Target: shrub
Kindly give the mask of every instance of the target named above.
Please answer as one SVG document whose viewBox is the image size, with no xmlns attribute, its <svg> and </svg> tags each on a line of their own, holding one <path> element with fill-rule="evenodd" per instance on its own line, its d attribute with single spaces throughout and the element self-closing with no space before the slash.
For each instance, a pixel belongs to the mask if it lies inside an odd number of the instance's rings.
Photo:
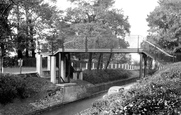
<svg viewBox="0 0 181 115">
<path fill-rule="evenodd" d="M 47 91 L 56 89 L 54 85 L 50 82 L 45 79 L 43 79 L 39 77 L 27 77 L 25 78 L 24 79 L 24 83 L 26 84 L 25 91 L 26 89 L 25 93 L 26 97 L 33 97 L 40 93 L 41 92 L 45 91 L 43 92 L 46 93 Z"/>
<path fill-rule="evenodd" d="M 84 76 L 84 80 L 89 82 L 93 84 L 103 83 L 105 82 L 117 80 L 128 78 L 131 74 L 131 72 L 129 71 L 124 70 L 120 69 L 111 69 L 109 70 L 100 70 L 84 71 L 83 76 Z"/>
<path fill-rule="evenodd" d="M 3 104 L 11 103 L 16 98 L 20 99 L 31 98 L 37 96 L 45 96 L 45 97 L 51 93 L 57 90 L 57 89 L 56 85 L 55 85 L 50 82 L 46 80 L 36 76 L 36 74 L 23 74 L 19 75 L 5 74 L 0 74 L 0 103 Z M 44 93 L 46 95 L 41 95 Z"/>
<path fill-rule="evenodd" d="M 0 98 L 1 96 L 0 101 L 1 104 L 6 104 L 12 102 L 14 98 L 24 98 L 25 87 L 25 83 L 23 83 L 23 79 L 14 75 L 6 74 L 0 74 Z"/>
<path fill-rule="evenodd" d="M 153 75 L 157 70 L 155 69 L 151 69 L 147 71 L 148 76 L 149 75 Z"/>
<path fill-rule="evenodd" d="M 109 102 L 106 100 L 99 100 L 95 101 L 92 105 L 92 107 L 97 109 L 98 111 L 97 110 L 98 113 L 102 111 L 103 110 L 107 109 Z"/>
</svg>

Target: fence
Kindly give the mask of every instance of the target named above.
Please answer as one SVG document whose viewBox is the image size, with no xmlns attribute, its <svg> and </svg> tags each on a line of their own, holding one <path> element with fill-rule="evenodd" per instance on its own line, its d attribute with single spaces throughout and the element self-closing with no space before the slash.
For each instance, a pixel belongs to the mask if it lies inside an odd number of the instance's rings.
<svg viewBox="0 0 181 115">
<path fill-rule="evenodd" d="M 159 62 L 159 63 L 164 64 L 164 65 L 169 63 L 174 62 L 175 58 L 175 56 L 170 54 L 167 52 L 163 50 L 154 44 L 148 41 L 144 41 L 142 44 L 142 48 L 144 52 L 145 53 L 149 56 L 153 58 Z"/>
<path fill-rule="evenodd" d="M 118 69 L 133 70 L 138 70 L 139 68 L 139 66 L 137 66 L 129 64 L 119 64 L 111 63 L 108 65 L 108 69 Z M 86 62 L 74 62 L 76 61 L 72 62 L 72 64 L 71 64 L 74 68 L 75 69 L 79 69 L 84 70 L 88 69 L 88 63 Z M 97 65 L 97 62 L 93 62 L 92 64 L 92 68 L 90 69 L 96 69 Z M 103 70 L 105 68 L 105 64 L 103 64 Z"/>
</svg>

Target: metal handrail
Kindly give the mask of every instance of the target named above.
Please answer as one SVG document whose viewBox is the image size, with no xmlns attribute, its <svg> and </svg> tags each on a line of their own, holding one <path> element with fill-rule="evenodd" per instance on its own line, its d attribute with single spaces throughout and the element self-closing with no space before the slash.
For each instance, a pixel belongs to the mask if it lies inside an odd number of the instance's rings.
<svg viewBox="0 0 181 115">
<path fill-rule="evenodd" d="M 157 46 L 150 42 L 146 40 L 143 41 L 146 42 L 159 50 L 166 55 L 170 57 L 176 57 L 166 52 Z"/>
</svg>

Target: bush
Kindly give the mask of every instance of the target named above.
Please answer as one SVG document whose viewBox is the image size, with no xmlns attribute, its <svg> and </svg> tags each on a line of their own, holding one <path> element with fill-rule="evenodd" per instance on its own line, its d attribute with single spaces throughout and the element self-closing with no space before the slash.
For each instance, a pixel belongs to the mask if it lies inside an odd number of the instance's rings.
<svg viewBox="0 0 181 115">
<path fill-rule="evenodd" d="M 109 102 L 106 100 L 99 100 L 95 101 L 92 105 L 92 107 L 97 109 L 98 111 L 99 112 L 106 109 L 108 106 Z"/>
<path fill-rule="evenodd" d="M 0 74 L 0 104 L 4 104 L 4 105 L 12 102 L 16 98 L 20 99 L 31 98 L 37 96 L 45 96 L 49 94 L 47 93 L 51 93 L 56 90 L 56 86 L 50 82 L 45 79 L 43 79 L 39 77 L 38 78 L 36 74 L 23 74 L 19 75 L 5 74 Z M 41 95 L 44 93 L 46 93 L 45 95 Z"/>
<path fill-rule="evenodd" d="M 130 75 L 131 77 L 131 72 L 126 70 L 118 69 L 111 69 L 109 70 L 100 70 L 84 71 L 83 76 L 84 76 L 84 80 L 89 82 L 93 84 L 103 83 L 105 82 L 117 80 L 128 78 Z"/>
<path fill-rule="evenodd" d="M 1 96 L 0 101 L 1 104 L 6 104 L 11 102 L 16 98 L 25 98 L 24 91 L 25 93 L 25 82 L 24 84 L 23 79 L 14 75 L 6 74 L 0 74 L 0 98 Z"/>
<path fill-rule="evenodd" d="M 26 89 L 25 93 L 26 97 L 33 97 L 38 95 L 39 93 L 44 91 L 44 93 L 45 93 L 50 90 L 55 89 L 57 88 L 50 82 L 45 79 L 43 79 L 39 77 L 26 77 L 25 79 L 24 77 L 24 82 L 26 85 L 25 89 Z M 49 87 L 50 86 L 52 87 Z"/>
<path fill-rule="evenodd" d="M 153 75 L 157 70 L 158 69 L 151 69 L 147 71 L 148 76 L 149 75 Z"/>
</svg>

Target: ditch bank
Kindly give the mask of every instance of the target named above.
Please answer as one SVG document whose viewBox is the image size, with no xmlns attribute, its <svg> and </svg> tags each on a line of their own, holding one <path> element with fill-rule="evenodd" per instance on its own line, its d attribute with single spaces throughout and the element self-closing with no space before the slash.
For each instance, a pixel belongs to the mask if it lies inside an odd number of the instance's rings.
<svg viewBox="0 0 181 115">
<path fill-rule="evenodd" d="M 111 86 L 122 85 L 124 85 L 133 82 L 137 81 L 140 78 L 138 77 L 133 77 L 126 79 L 122 80 L 114 81 L 107 83 L 95 84 L 97 85 L 90 84 L 86 84 L 72 83 L 58 84 L 56 85 L 62 88 L 60 89 L 62 89 L 60 93 L 62 93 L 62 98 L 59 98 L 59 101 L 58 99 L 56 104 L 55 102 L 54 104 L 42 109 L 37 110 L 25 115 L 35 115 L 43 113 L 47 111 L 49 111 L 58 107 L 61 107 L 62 105 L 77 101 L 95 96 L 102 93 L 107 91 Z"/>
</svg>

